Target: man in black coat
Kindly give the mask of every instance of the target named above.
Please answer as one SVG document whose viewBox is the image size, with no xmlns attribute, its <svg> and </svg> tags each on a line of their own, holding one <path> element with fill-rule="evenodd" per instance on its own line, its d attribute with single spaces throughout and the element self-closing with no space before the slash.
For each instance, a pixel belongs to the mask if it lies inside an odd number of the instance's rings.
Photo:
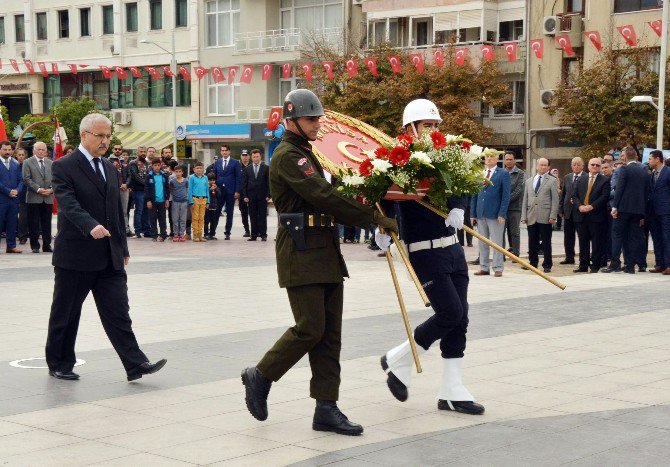
<svg viewBox="0 0 670 467">
<path fill-rule="evenodd" d="M 241 189 L 243 201 L 248 204 L 251 227 L 251 236 L 248 241 L 254 241 L 260 236 L 263 242 L 267 240 L 267 203 L 270 199 L 269 190 L 269 167 L 261 161 L 261 155 L 260 150 L 254 149 L 251 154 L 252 162 L 244 169 L 242 179 L 242 187 Z"/>
<path fill-rule="evenodd" d="M 80 124 L 81 143 L 77 150 L 53 163 L 52 168 L 54 194 L 58 203 L 58 229 L 52 262 L 55 272 L 54 292 L 49 323 L 46 347 L 46 358 L 50 375 L 58 379 L 75 380 L 80 376 L 72 371 L 76 361 L 74 348 L 83 302 L 92 291 L 105 332 L 124 365 L 129 382 L 159 370 L 165 365 L 166 359 L 151 364 L 140 349 L 132 329 L 127 291 L 127 275 L 124 267 L 130 261 L 125 230 L 125 221 L 120 199 L 120 187 L 117 172 L 112 163 L 101 157 L 107 150 L 111 136 L 111 121 L 102 114 L 88 114 Z"/>
<path fill-rule="evenodd" d="M 560 195 L 559 206 L 559 215 L 563 218 L 564 236 L 565 260 L 561 261 L 560 264 L 575 264 L 575 253 L 576 227 L 574 219 L 577 208 L 572 202 L 572 198 L 574 194 L 575 187 L 584 174 L 584 161 L 579 157 L 574 157 L 571 163 L 572 173 L 566 175 L 563 180 L 563 188 Z"/>
</svg>

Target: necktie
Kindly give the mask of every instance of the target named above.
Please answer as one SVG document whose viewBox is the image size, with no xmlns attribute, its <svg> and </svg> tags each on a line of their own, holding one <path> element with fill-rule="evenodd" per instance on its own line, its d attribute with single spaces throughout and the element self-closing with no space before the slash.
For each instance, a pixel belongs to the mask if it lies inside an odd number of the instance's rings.
<svg viewBox="0 0 670 467">
<path fill-rule="evenodd" d="M 536 182 L 534 190 L 536 194 L 539 192 L 540 187 L 542 180 L 542 176 L 538 176 L 537 182 Z"/>
<path fill-rule="evenodd" d="M 573 180 L 573 186 L 576 185 L 577 180 L 578 176 L 579 175 L 575 174 Z"/>
<path fill-rule="evenodd" d="M 224 172 L 226 170 L 227 164 L 227 159 L 224 159 L 223 168 Z"/>
<path fill-rule="evenodd" d="M 654 186 L 657 180 L 657 179 L 659 172 L 658 170 L 654 170 L 652 177 L 652 186 Z"/>
<path fill-rule="evenodd" d="M 486 177 L 489 181 L 490 179 L 491 173 L 491 169 L 488 169 Z"/>
<path fill-rule="evenodd" d="M 46 173 L 45 169 L 44 162 L 41 158 L 39 161 L 40 167 L 40 171 L 43 179 L 47 178 L 46 177 Z"/>
<path fill-rule="evenodd" d="M 9 158 L 5 159 L 4 158 L 4 162 L 6 167 L 9 172 L 10 168 L 10 162 Z"/>
<path fill-rule="evenodd" d="M 257 178 L 258 172 L 258 165 L 256 164 L 254 164 L 254 174 L 255 178 Z"/>
<path fill-rule="evenodd" d="M 103 183 L 106 183 L 106 180 L 101 169 L 100 164 L 101 162 L 99 158 L 94 157 L 93 159 L 95 167 L 95 170 L 98 176 Z"/>
<path fill-rule="evenodd" d="M 592 175 L 590 175 L 589 181 L 586 194 L 584 200 L 583 204 L 585 205 L 589 205 L 590 194 L 591 192 L 595 177 Z"/>
</svg>

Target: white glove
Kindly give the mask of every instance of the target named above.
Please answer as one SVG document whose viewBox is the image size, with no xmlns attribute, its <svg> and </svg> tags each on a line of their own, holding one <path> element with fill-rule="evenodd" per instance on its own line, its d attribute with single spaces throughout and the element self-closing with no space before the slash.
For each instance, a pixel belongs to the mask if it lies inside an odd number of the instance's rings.
<svg viewBox="0 0 670 467">
<path fill-rule="evenodd" d="M 388 234 L 381 233 L 378 227 L 375 231 L 375 241 L 380 250 L 386 252 L 389 248 L 392 242 L 391 238 Z"/>
<path fill-rule="evenodd" d="M 463 228 L 464 220 L 464 210 L 459 208 L 455 208 L 450 211 L 446 220 L 445 219 L 445 224 L 447 227 L 451 226 L 459 230 Z"/>
</svg>

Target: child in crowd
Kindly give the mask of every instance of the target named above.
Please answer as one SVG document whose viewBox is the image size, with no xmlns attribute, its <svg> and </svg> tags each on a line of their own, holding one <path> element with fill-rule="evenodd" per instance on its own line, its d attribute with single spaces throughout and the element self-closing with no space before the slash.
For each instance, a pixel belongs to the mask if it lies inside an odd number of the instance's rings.
<svg viewBox="0 0 670 467">
<path fill-rule="evenodd" d="M 170 177 L 169 182 L 171 197 L 171 211 L 174 231 L 173 242 L 185 242 L 185 229 L 188 207 L 188 179 L 183 177 L 183 168 L 178 165 L 173 170 L 174 174 Z"/>
<path fill-rule="evenodd" d="M 216 176 L 213 172 L 208 174 L 209 188 L 209 195 L 210 201 L 205 216 L 205 220 L 204 233 L 205 239 L 216 239 L 210 235 L 213 225 L 217 219 L 218 200 L 220 196 L 220 189 L 216 185 Z"/>
<path fill-rule="evenodd" d="M 208 183 L 208 178 L 204 176 L 204 164 L 199 161 L 194 164 L 194 173 L 189 177 L 188 188 L 188 201 L 191 208 L 192 226 L 193 241 L 198 242 L 207 241 L 203 239 L 203 229 L 205 212 L 210 201 L 210 193 Z"/>
<path fill-rule="evenodd" d="M 166 209 L 169 209 L 169 194 L 168 175 L 161 170 L 161 159 L 154 159 L 151 163 L 151 170 L 147 175 L 145 184 L 146 204 L 149 211 L 151 231 L 150 235 L 154 241 L 162 242 L 167 238 L 166 223 Z M 156 223 L 160 231 L 159 235 Z"/>
</svg>

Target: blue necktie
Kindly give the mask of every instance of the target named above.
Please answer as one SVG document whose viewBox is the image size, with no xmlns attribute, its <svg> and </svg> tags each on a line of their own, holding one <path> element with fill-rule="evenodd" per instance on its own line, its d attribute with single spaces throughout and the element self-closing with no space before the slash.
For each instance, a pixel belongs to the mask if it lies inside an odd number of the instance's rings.
<svg viewBox="0 0 670 467">
<path fill-rule="evenodd" d="M 535 193 L 537 194 L 539 191 L 542 180 L 542 176 L 539 176 L 534 189 Z"/>
</svg>

